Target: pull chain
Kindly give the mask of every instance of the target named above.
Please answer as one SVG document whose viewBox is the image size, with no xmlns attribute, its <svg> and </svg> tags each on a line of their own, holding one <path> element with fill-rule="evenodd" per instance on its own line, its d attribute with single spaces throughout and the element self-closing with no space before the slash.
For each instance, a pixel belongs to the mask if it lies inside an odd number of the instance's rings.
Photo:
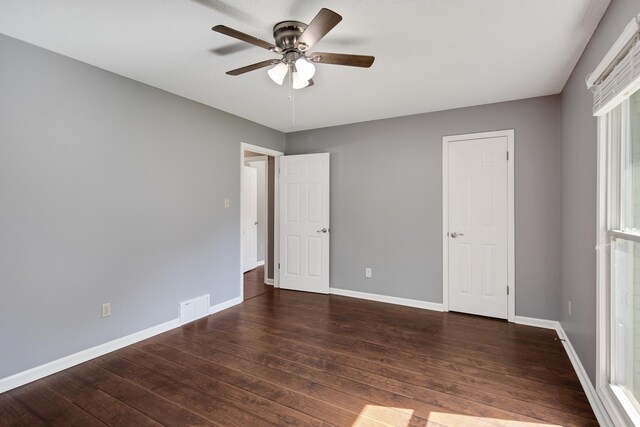
<svg viewBox="0 0 640 427">
<path fill-rule="evenodd" d="M 289 101 L 291 102 L 292 112 L 292 128 L 295 128 L 295 98 L 293 86 L 293 82 L 292 77 L 293 72 L 292 68 L 289 74 Z"/>
</svg>

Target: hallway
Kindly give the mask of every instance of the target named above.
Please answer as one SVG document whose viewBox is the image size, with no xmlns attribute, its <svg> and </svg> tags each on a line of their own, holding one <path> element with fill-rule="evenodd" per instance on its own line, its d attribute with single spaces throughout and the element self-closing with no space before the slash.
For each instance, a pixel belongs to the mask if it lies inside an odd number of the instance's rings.
<svg viewBox="0 0 640 427">
<path fill-rule="evenodd" d="M 245 273 L 244 274 L 244 299 L 245 301 L 252 298 L 270 291 L 272 287 L 268 285 L 264 284 L 264 266 L 258 266 L 258 267 Z"/>
</svg>

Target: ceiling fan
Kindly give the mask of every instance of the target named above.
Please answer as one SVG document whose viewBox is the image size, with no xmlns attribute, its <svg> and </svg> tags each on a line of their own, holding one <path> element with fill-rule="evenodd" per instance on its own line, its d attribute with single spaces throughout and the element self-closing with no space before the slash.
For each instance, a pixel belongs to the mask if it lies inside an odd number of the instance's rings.
<svg viewBox="0 0 640 427">
<path fill-rule="evenodd" d="M 314 84 L 312 78 L 315 73 L 314 63 L 318 63 L 369 68 L 373 63 L 375 58 L 371 56 L 331 53 L 315 52 L 307 55 L 308 51 L 342 20 L 342 16 L 331 10 L 322 8 L 308 25 L 298 21 L 283 21 L 276 24 L 273 29 L 275 44 L 270 43 L 223 25 L 218 25 L 212 28 L 213 31 L 229 36 L 265 49 L 277 54 L 281 54 L 283 58 L 267 60 L 229 71 L 225 74 L 235 76 L 266 67 L 274 66 L 267 71 L 272 80 L 282 86 L 285 77 L 291 70 L 292 87 L 297 90 Z"/>
</svg>

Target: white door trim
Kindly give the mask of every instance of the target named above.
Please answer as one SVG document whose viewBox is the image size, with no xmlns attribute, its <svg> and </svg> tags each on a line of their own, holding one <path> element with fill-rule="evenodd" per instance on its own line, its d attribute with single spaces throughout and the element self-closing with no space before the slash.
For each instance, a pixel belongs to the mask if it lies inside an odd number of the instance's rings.
<svg viewBox="0 0 640 427">
<path fill-rule="evenodd" d="M 507 284 L 509 288 L 507 318 L 509 322 L 515 322 L 515 296 L 516 292 L 515 273 L 515 197 L 514 174 L 515 155 L 514 148 L 514 129 L 459 135 L 444 136 L 442 140 L 443 145 L 442 168 L 443 185 L 442 190 L 442 204 L 443 214 L 442 218 L 443 266 L 443 311 L 449 311 L 449 301 L 448 252 L 449 239 L 447 235 L 448 229 L 448 149 L 448 143 L 461 140 L 492 138 L 497 137 L 507 137 L 507 143 L 509 159 L 507 168 L 508 182 L 507 186 L 508 190 L 508 275 Z"/>
<path fill-rule="evenodd" d="M 245 163 L 257 162 L 266 161 L 268 157 L 269 156 L 263 155 L 259 156 L 257 156 L 245 157 Z"/>
<path fill-rule="evenodd" d="M 257 173 L 257 169 L 250 167 L 245 161 L 243 176 L 245 180 L 242 192 L 243 203 L 246 202 L 252 203 L 254 210 L 249 212 L 247 204 L 243 205 L 242 211 L 243 230 L 243 272 L 245 273 L 254 269 L 258 266 L 257 259 L 257 224 L 258 220 L 257 211 L 258 210 L 257 203 L 257 184 L 258 180 Z M 251 248 L 244 245 L 248 241 L 254 242 Z M 251 181 L 248 185 L 247 180 L 248 177 Z"/>
<path fill-rule="evenodd" d="M 274 286 L 279 288 L 279 272 L 277 267 L 279 264 L 279 227 L 277 219 L 279 216 L 279 193 L 278 189 L 279 183 L 279 177 L 277 172 L 279 169 L 279 158 L 285 153 L 274 150 L 243 142 L 240 142 L 240 193 L 239 197 L 240 203 L 240 215 L 239 228 L 240 250 L 239 252 L 240 268 L 239 292 L 241 300 L 244 300 L 244 276 L 242 265 L 243 254 L 242 223 L 242 216 L 244 207 L 243 198 L 244 180 L 243 167 L 247 158 L 244 155 L 244 151 L 249 151 L 261 154 L 267 156 L 272 156 L 275 160 L 274 187 Z"/>
<path fill-rule="evenodd" d="M 269 284 L 268 273 L 269 266 L 268 253 L 268 245 L 269 241 L 268 237 L 269 227 L 269 220 L 270 216 L 268 207 L 269 203 L 268 185 L 269 173 L 269 167 L 268 156 L 265 155 L 261 156 L 249 157 L 245 158 L 245 164 L 256 162 L 264 162 L 264 175 L 265 191 L 264 204 L 265 218 L 266 225 L 264 229 L 265 254 L 265 258 L 262 263 L 258 262 L 258 265 L 264 265 L 264 283 L 273 285 L 273 280 Z M 275 199 L 274 201 L 274 211 L 275 209 Z M 274 232 L 275 234 L 275 227 Z"/>
</svg>

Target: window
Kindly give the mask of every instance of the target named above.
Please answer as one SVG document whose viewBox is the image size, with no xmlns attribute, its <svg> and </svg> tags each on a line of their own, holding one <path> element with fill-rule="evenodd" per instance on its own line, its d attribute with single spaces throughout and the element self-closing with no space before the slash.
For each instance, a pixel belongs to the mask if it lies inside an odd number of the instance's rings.
<svg viewBox="0 0 640 427">
<path fill-rule="evenodd" d="M 633 18 L 597 67 L 586 79 L 587 87 L 593 91 L 593 112 L 598 118 L 598 164 L 597 277 L 597 362 L 596 390 L 601 403 L 615 426 L 640 425 L 640 15 Z"/>
<path fill-rule="evenodd" d="M 602 229 L 599 235 L 599 261 L 600 349 L 598 392 L 611 413 L 628 424 L 640 425 L 640 89 L 625 98 L 612 110 L 599 118 L 600 135 L 599 140 L 600 179 L 599 196 L 601 201 L 600 222 Z"/>
<path fill-rule="evenodd" d="M 625 421 L 637 423 L 640 419 L 640 132 L 640 91 L 636 91 L 607 114 L 600 117 L 601 160 L 605 160 L 605 194 L 606 208 L 603 213 L 605 225 L 600 243 L 601 252 L 606 254 L 603 259 L 605 272 L 602 276 L 602 299 L 601 310 L 602 331 L 606 337 L 606 348 L 602 349 L 601 377 L 598 386 L 599 392 L 604 399 L 610 400 L 611 411 L 617 412 Z"/>
</svg>

